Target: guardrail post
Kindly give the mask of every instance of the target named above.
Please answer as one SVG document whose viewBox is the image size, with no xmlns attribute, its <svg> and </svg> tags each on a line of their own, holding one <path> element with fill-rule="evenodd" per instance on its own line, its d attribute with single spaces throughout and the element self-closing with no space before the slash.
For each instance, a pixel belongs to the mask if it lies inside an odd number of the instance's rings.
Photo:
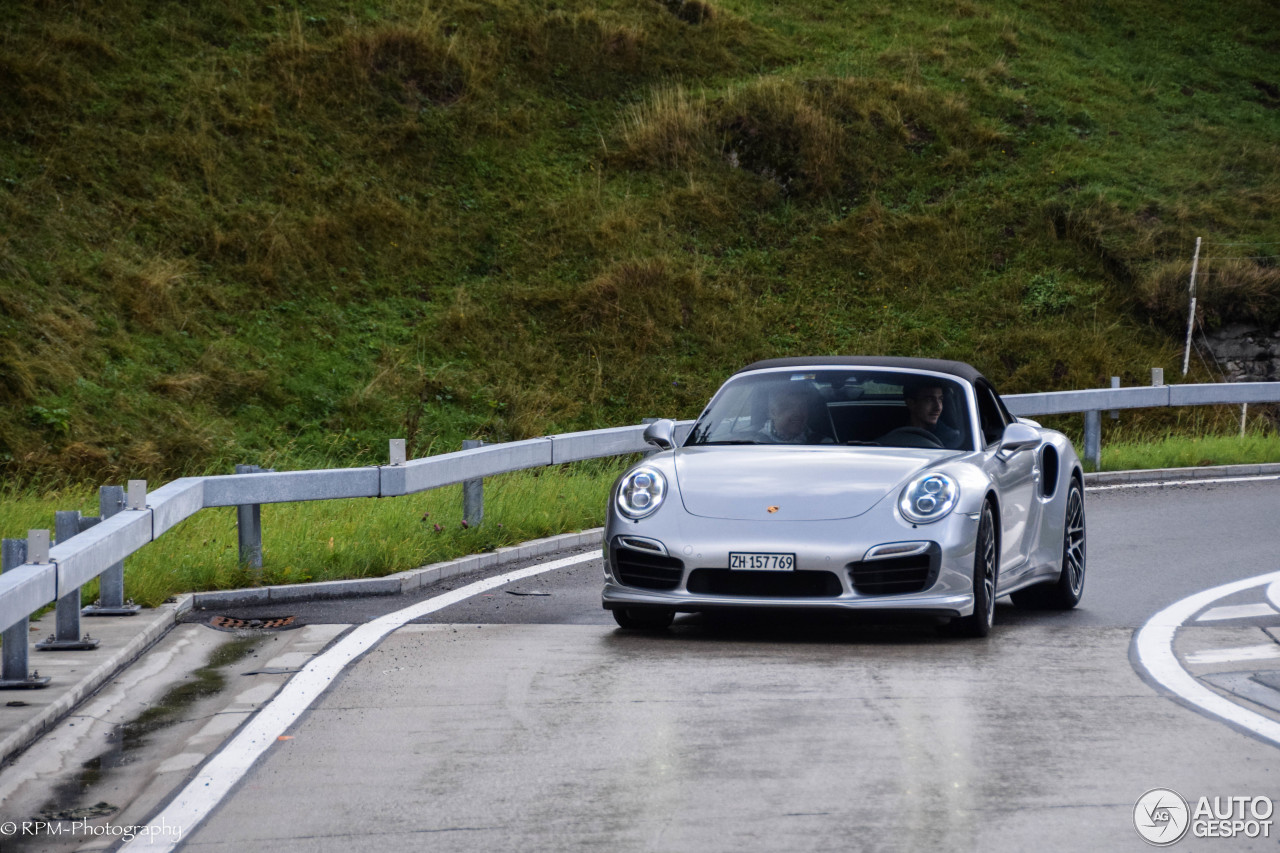
<svg viewBox="0 0 1280 853">
<path fill-rule="evenodd" d="M 1111 376 L 1111 389 L 1119 389 L 1121 386 L 1121 378 L 1117 376 Z M 1112 420 L 1118 420 L 1120 416 L 1120 411 L 1114 409 L 1110 411 L 1110 416 Z"/>
<path fill-rule="evenodd" d="M 81 614 L 88 617 L 133 616 L 140 612 L 140 606 L 124 600 L 124 563 L 121 559 L 99 575 L 99 601 L 82 609 Z M 100 518 L 104 520 L 113 516 L 124 509 L 126 504 L 125 488 L 118 486 L 102 486 L 99 491 Z"/>
<path fill-rule="evenodd" d="M 77 587 L 59 596 L 56 607 L 56 632 L 46 640 L 36 644 L 36 651 L 92 650 L 98 647 L 99 640 L 91 638 L 87 633 L 81 636 L 81 588 Z M 83 517 L 79 511 L 56 511 L 55 516 L 55 540 L 60 544 L 99 522 L 97 517 Z"/>
<path fill-rule="evenodd" d="M 261 504 L 237 505 L 237 526 L 240 564 L 253 570 L 256 576 L 263 567 L 262 547 Z M 245 465 L 237 464 L 235 468 L 235 474 L 246 474 L 263 473 L 269 471 L 257 465 Z"/>
<path fill-rule="evenodd" d="M 128 480 L 127 493 L 125 503 L 125 508 L 131 510 L 146 510 L 146 480 Z"/>
<path fill-rule="evenodd" d="M 0 655 L 0 689 L 37 689 L 47 686 L 50 681 L 50 677 L 39 677 L 37 672 L 28 675 L 29 634 L 29 618 L 24 618 L 0 634 L 0 641 L 3 645 Z M 5 572 L 22 565 L 27 561 L 28 540 L 16 539 L 4 539 L 0 544 L 0 572 Z M 43 560 L 48 561 L 48 546 L 47 531 L 42 531 L 45 537 L 43 544 L 44 549 Z"/>
<path fill-rule="evenodd" d="M 407 460 L 406 439 L 389 439 L 389 466 L 402 466 L 406 464 Z"/>
<path fill-rule="evenodd" d="M 484 513 L 483 498 L 483 478 L 476 478 L 463 481 L 463 520 L 465 525 L 469 527 L 478 525 L 482 522 Z M 462 449 L 478 448 L 484 445 L 483 440 L 464 440 Z"/>
<path fill-rule="evenodd" d="M 1101 412 L 1097 410 L 1086 411 L 1084 417 L 1084 441 L 1085 457 L 1087 461 L 1091 462 L 1095 471 L 1100 469 L 1101 441 Z"/>
<path fill-rule="evenodd" d="M 1151 385 L 1155 387 L 1163 386 L 1165 384 L 1164 379 L 1164 373 L 1163 368 L 1153 367 L 1151 370 Z"/>
</svg>

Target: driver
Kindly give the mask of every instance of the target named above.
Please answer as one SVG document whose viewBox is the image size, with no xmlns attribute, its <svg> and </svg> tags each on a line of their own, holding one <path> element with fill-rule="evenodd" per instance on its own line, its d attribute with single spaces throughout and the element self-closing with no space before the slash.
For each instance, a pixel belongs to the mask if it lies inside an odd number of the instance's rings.
<svg viewBox="0 0 1280 853">
<path fill-rule="evenodd" d="M 819 444 L 832 443 L 832 439 L 809 429 L 808 422 L 810 395 L 806 388 L 796 385 L 786 385 L 773 392 L 769 401 L 769 418 L 761 431 L 761 438 L 768 443 L 799 444 Z"/>
<path fill-rule="evenodd" d="M 903 390 L 904 402 L 908 412 L 908 426 L 926 430 L 935 435 L 944 447 L 952 449 L 960 447 L 963 436 L 959 431 L 939 420 L 944 407 L 945 392 L 940 384 L 930 384 L 926 382 L 908 383 Z"/>
</svg>

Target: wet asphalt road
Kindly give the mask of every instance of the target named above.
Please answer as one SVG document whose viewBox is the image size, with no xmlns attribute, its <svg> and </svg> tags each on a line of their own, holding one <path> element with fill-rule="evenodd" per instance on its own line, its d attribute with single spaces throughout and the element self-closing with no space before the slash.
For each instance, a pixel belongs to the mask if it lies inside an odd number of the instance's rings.
<svg viewBox="0 0 1280 853">
<path fill-rule="evenodd" d="M 1133 805 L 1142 792 L 1162 785 L 1196 796 L 1280 795 L 1277 754 L 1268 746 L 1178 704 L 1143 681 L 1128 661 L 1132 632 L 1153 612 L 1186 595 L 1226 581 L 1280 569 L 1280 484 L 1273 482 L 1091 492 L 1088 497 L 1089 573 L 1083 605 L 1066 614 L 1026 613 L 1002 602 L 992 637 L 976 642 L 940 638 L 927 621 L 679 619 L 671 631 L 651 636 L 617 630 L 599 605 L 599 562 L 534 577 L 462 602 L 394 632 L 348 668 L 188 839 L 186 850 L 713 850 L 1147 850 L 1134 828 Z M 399 597 L 293 607 L 303 621 L 356 623 L 409 604 Z M 1179 850 L 1275 850 L 1276 839 L 1184 839 Z"/>
</svg>

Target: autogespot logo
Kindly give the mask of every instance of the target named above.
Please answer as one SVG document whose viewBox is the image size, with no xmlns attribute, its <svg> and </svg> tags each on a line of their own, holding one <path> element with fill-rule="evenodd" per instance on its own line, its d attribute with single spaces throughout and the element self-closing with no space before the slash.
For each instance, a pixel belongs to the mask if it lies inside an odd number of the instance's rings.
<svg viewBox="0 0 1280 853">
<path fill-rule="evenodd" d="M 1188 831 L 1190 814 L 1187 802 L 1177 793 L 1169 789 L 1157 788 L 1147 792 L 1141 796 L 1134 807 L 1134 821 L 1137 831 L 1145 841 L 1155 846 L 1169 846 L 1181 840 Z"/>
</svg>

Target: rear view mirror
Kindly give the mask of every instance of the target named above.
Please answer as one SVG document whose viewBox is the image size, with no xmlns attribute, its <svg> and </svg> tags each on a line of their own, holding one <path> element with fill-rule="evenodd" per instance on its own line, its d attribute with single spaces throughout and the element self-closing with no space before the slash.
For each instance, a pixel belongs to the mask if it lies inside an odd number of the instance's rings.
<svg viewBox="0 0 1280 853">
<path fill-rule="evenodd" d="M 999 446 L 999 455 L 1006 457 L 1012 456 L 1019 452 L 1037 447 L 1042 440 L 1038 430 L 1026 424 L 1020 423 L 1012 423 L 1005 428 Z"/>
<path fill-rule="evenodd" d="M 664 450 L 672 449 L 674 445 L 674 438 L 675 422 L 670 419 L 662 419 L 649 424 L 644 431 L 643 437 L 646 442 Z"/>
</svg>

